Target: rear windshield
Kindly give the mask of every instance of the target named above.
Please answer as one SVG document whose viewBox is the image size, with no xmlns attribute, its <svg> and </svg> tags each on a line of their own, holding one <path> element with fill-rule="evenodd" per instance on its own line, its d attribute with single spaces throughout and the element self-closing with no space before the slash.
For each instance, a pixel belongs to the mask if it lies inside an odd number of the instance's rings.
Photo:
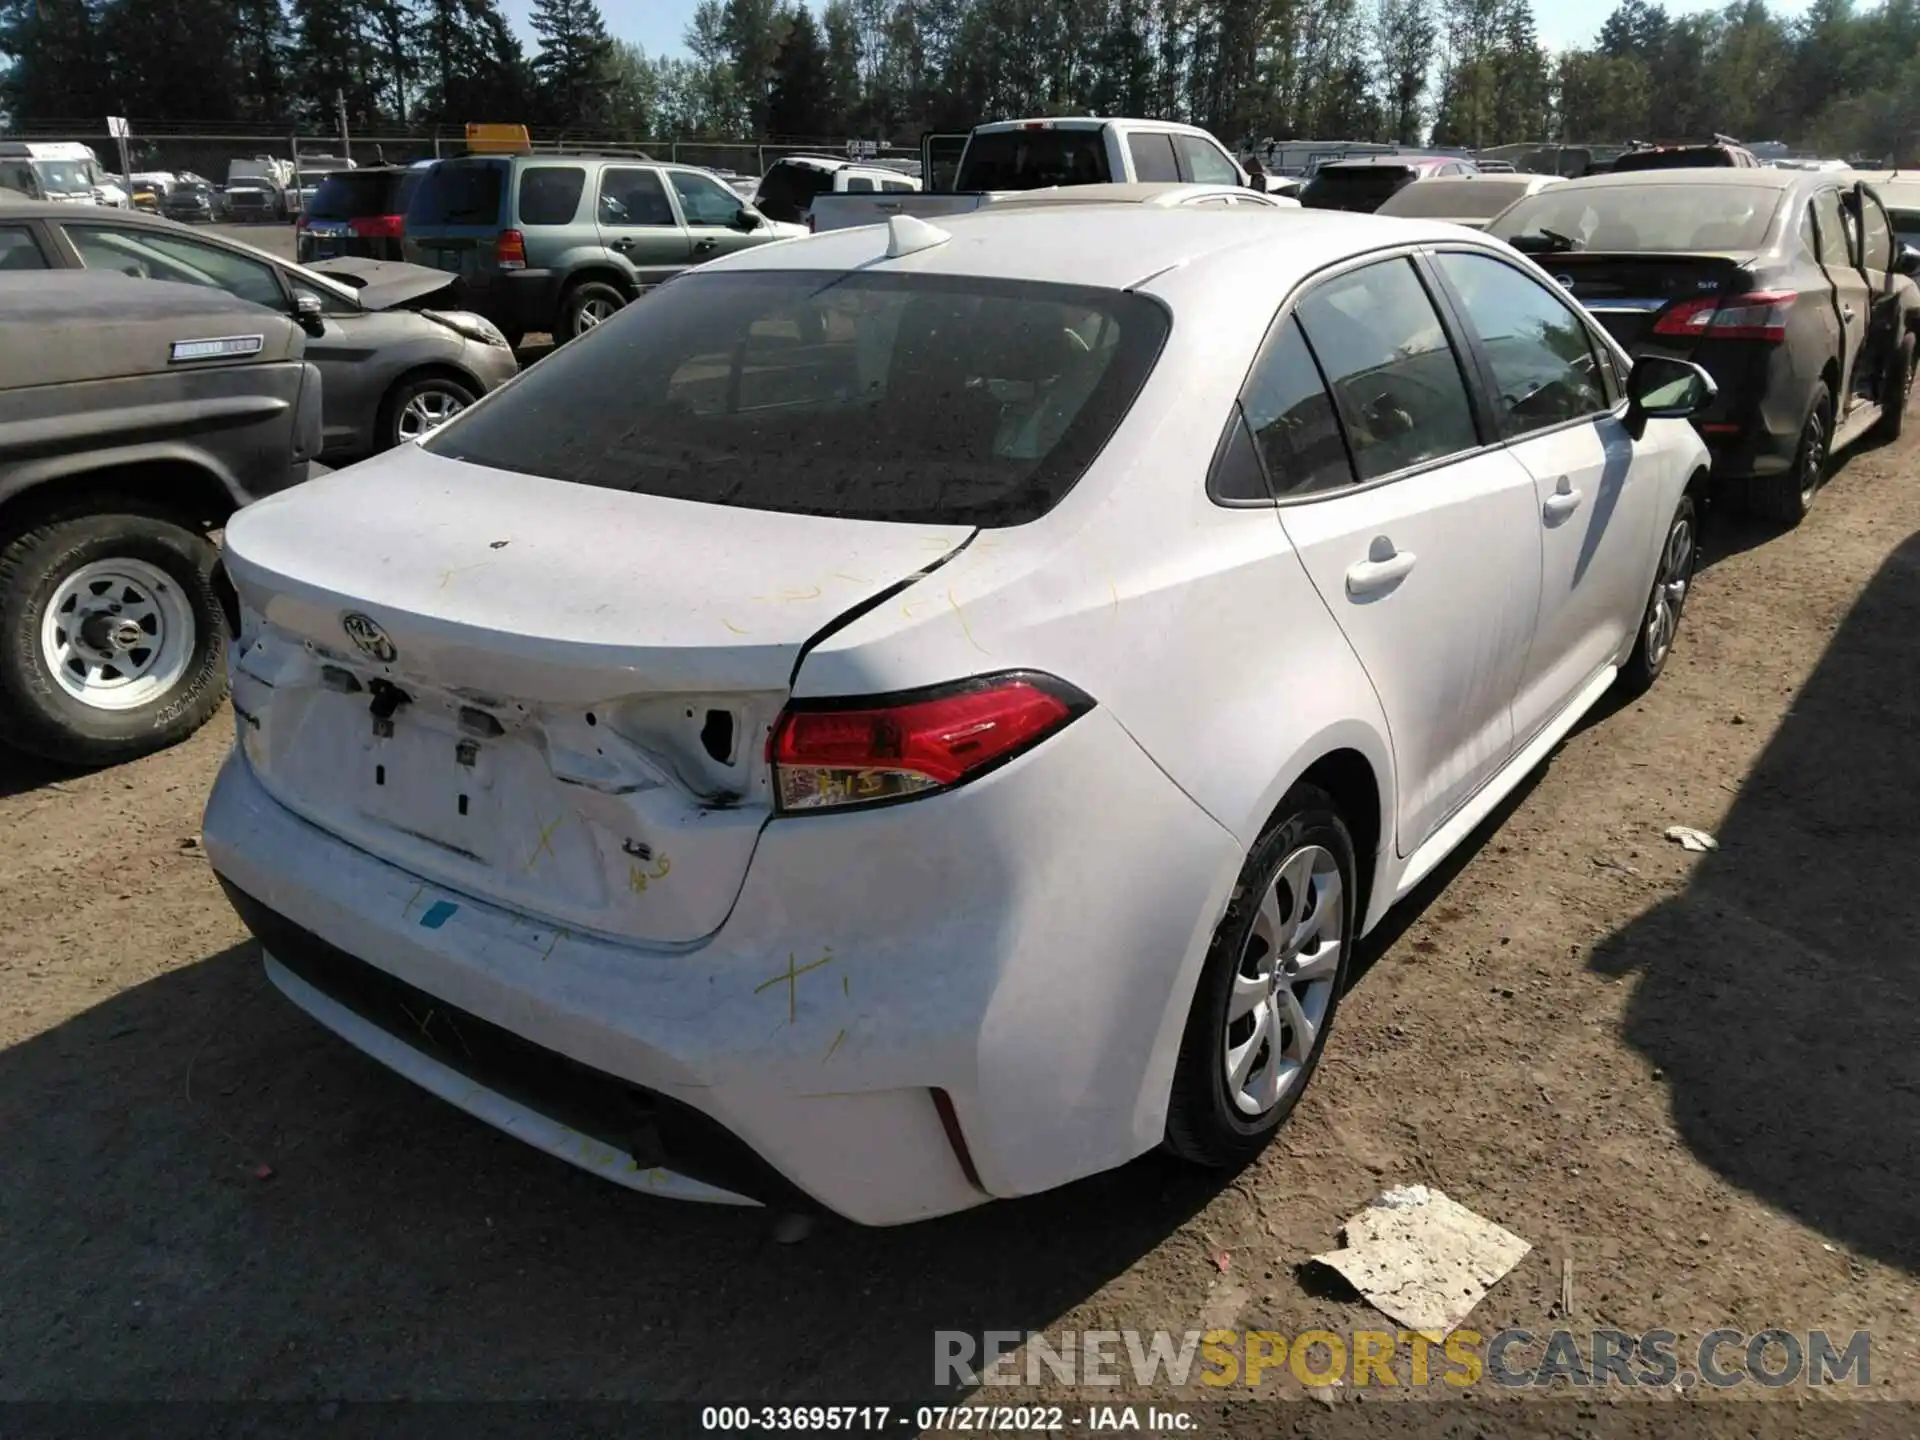
<svg viewBox="0 0 1920 1440">
<path fill-rule="evenodd" d="M 1761 247 L 1783 194 L 1781 190 L 1743 185 L 1638 184 L 1552 187 L 1514 205 L 1491 224 L 1488 232 L 1537 254 L 1557 248 L 1617 252 L 1753 251 Z"/>
<path fill-rule="evenodd" d="M 342 171 L 328 176 L 319 186 L 307 209 L 312 218 L 332 220 L 405 213 L 399 206 L 398 195 L 401 177 L 397 175 Z"/>
<path fill-rule="evenodd" d="M 498 223 L 507 164 L 502 161 L 448 161 L 431 168 L 415 193 L 406 213 L 409 229 L 430 226 L 477 226 Z"/>
<path fill-rule="evenodd" d="M 1103 289 L 968 277 L 774 271 L 684 275 L 533 367 L 497 398 L 431 437 L 429 451 L 475 464 L 593 486 L 752 509 L 898 522 L 1006 526 L 1042 516 L 1076 484 L 1125 415 L 1157 359 L 1170 325 L 1165 310 L 1145 296 Z"/>
<path fill-rule="evenodd" d="M 972 137 L 965 152 L 957 184 L 961 191 L 1016 191 L 1048 187 L 1111 182 L 1105 139 L 1101 131 L 1082 129 L 997 131 Z"/>
<path fill-rule="evenodd" d="M 1671 149 L 1628 152 L 1618 157 L 1609 168 L 1615 173 L 1662 169 L 1711 167 L 1731 167 L 1736 164 L 1732 153 L 1720 147 L 1688 147 Z"/>
<path fill-rule="evenodd" d="M 1472 217 L 1487 218 L 1497 214 L 1523 193 L 1524 186 L 1461 180 L 1437 180 L 1408 185 L 1384 201 L 1380 213 L 1401 217 L 1420 218 Z"/>
<path fill-rule="evenodd" d="M 784 223 L 803 223 L 815 197 L 832 189 L 832 173 L 813 166 L 782 162 L 774 165 L 763 178 L 757 190 L 756 206 L 768 219 Z"/>
<path fill-rule="evenodd" d="M 1416 172 L 1411 167 L 1388 165 L 1349 166 L 1322 166 L 1301 191 L 1299 198 L 1308 206 L 1339 207 L 1367 204 L 1376 207 L 1414 180 Z"/>
</svg>

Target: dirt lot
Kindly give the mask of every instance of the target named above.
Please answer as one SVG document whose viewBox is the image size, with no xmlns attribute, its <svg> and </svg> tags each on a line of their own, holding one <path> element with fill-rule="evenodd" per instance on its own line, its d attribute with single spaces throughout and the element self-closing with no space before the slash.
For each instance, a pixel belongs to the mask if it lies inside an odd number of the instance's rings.
<svg viewBox="0 0 1920 1440">
<path fill-rule="evenodd" d="M 200 802 L 229 741 L 224 721 L 175 752 L 111 773 L 67 777 L 0 759 L 0 1398 L 286 1399 L 423 1397 L 953 1402 L 930 1385 L 934 1329 L 1367 1328 L 1380 1322 L 1360 1300 L 1295 1269 L 1384 1185 L 1424 1180 L 1536 1245 L 1472 1317 L 1477 1330 L 1557 1325 L 1563 1254 L 1574 1257 L 1576 1327 L 1873 1331 L 1872 1395 L 1920 1400 L 1920 1050 L 1919 918 L 1920 441 L 1852 458 L 1802 529 L 1786 537 L 1723 525 L 1668 673 L 1647 701 L 1589 722 L 1369 949 L 1317 1083 L 1265 1159 L 1232 1181 L 1198 1178 L 1153 1159 L 1052 1195 L 889 1233 L 824 1227 L 799 1246 L 775 1246 L 764 1214 L 650 1202 L 530 1151 L 418 1092 L 318 1029 L 272 993 L 196 847 Z M 1766 1409 L 1694 1399 L 1449 1415 L 1449 1434 L 1617 1431 L 1621 1427 L 1742 1435 L 1808 1426 L 1915 1434 L 1912 1406 L 1844 1406 L 1795 1387 Z M 1442 1416 L 1428 1405 L 1356 1403 L 1348 1390 L 1286 1409 L 1195 1390 L 1215 1427 L 1435 1434 Z M 1696 858 L 1661 838 L 1674 822 L 1717 833 L 1720 852 Z M 1302 1396 L 1282 1372 L 1259 1395 Z"/>
</svg>

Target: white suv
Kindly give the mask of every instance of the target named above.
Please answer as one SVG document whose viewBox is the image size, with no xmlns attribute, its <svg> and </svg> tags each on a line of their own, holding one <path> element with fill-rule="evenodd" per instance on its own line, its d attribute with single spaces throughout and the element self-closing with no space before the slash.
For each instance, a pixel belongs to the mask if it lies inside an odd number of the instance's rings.
<svg viewBox="0 0 1920 1440">
<path fill-rule="evenodd" d="M 814 199 L 821 194 L 860 193 L 913 193 L 922 189 L 919 180 L 889 168 L 824 157 L 796 156 L 779 160 L 767 170 L 754 193 L 753 203 L 769 219 L 783 224 L 806 225 Z"/>
<path fill-rule="evenodd" d="M 821 1206 L 865 1223 L 897 1223 L 1059 1185 L 1163 1145 L 1208 1166 L 1250 1160 L 1298 1101 L 1334 1022 L 1354 943 L 1487 816 L 1612 685 L 1648 686 L 1667 660 L 1690 581 L 1706 451 L 1686 419 L 1713 391 L 1697 366 L 1626 355 L 1534 265 L 1502 244 L 1444 225 L 1324 212 L 1112 206 L 1094 247 L 1074 206 L 980 213 L 939 228 L 907 217 L 741 253 L 679 276 L 415 445 L 264 501 L 230 522 L 225 555 L 245 617 L 232 674 L 239 737 L 205 815 L 207 852 L 282 991 L 323 1024 L 454 1104 L 631 1188 L 694 1198 Z"/>
</svg>

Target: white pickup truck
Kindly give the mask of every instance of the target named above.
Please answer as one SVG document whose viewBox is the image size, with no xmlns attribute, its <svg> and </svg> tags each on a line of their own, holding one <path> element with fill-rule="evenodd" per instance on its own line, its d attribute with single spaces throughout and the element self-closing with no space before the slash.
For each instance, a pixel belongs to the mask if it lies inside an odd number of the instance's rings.
<svg viewBox="0 0 1920 1440">
<path fill-rule="evenodd" d="M 1160 120 L 1057 117 L 996 122 L 979 126 L 966 135 L 929 135 L 922 143 L 924 193 L 914 194 L 820 194 L 813 202 L 809 224 L 815 232 L 883 222 L 897 213 L 927 219 L 974 211 L 1009 195 L 1055 186 L 1132 183 L 1204 183 L 1246 186 L 1247 178 L 1231 154 L 1210 133 L 1193 126 Z M 950 191 L 937 185 L 942 150 L 949 154 L 962 146 Z"/>
</svg>

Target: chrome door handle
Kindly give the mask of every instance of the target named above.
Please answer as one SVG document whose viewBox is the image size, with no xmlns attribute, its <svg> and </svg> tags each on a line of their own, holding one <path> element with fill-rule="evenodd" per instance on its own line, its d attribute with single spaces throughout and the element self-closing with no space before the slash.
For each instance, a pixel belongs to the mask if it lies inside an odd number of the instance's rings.
<svg viewBox="0 0 1920 1440">
<path fill-rule="evenodd" d="M 1350 599 L 1362 599 L 1391 590 L 1414 568 L 1416 557 L 1413 552 L 1397 551 L 1390 538 L 1383 535 L 1375 538 L 1370 547 L 1368 559 L 1351 566 L 1346 572 L 1345 587 Z"/>
<path fill-rule="evenodd" d="M 1583 501 L 1583 492 L 1573 487 L 1568 477 L 1559 477 L 1555 493 L 1543 503 L 1543 513 L 1548 522 L 1553 523 L 1563 521 L 1577 511 Z"/>
</svg>

